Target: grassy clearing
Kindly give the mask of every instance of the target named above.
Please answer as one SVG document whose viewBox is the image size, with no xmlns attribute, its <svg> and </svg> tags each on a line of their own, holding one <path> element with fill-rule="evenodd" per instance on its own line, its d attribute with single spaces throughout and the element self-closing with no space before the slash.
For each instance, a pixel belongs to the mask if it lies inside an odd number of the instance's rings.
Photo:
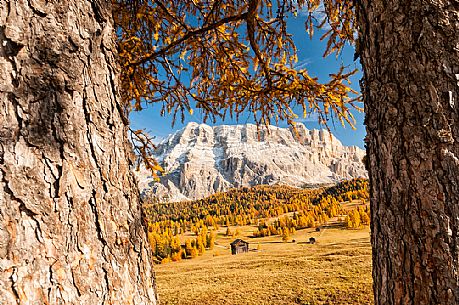
<svg viewBox="0 0 459 305">
<path fill-rule="evenodd" d="M 242 238 L 250 242 L 250 248 L 255 250 L 260 243 L 260 251 L 231 256 L 229 244 L 235 238 L 223 236 L 227 228 L 220 228 L 215 248 L 206 252 L 201 258 L 156 266 L 157 285 L 161 304 L 207 304 L 211 305 L 234 304 L 372 304 L 371 253 L 368 228 L 360 230 L 345 230 L 335 224 L 319 232 L 309 229 L 299 231 L 292 237 L 296 242 L 283 243 L 280 236 L 274 236 L 254 239 L 250 237 L 255 228 L 250 226 L 240 227 Z M 316 244 L 308 244 L 309 237 L 316 237 Z"/>
</svg>

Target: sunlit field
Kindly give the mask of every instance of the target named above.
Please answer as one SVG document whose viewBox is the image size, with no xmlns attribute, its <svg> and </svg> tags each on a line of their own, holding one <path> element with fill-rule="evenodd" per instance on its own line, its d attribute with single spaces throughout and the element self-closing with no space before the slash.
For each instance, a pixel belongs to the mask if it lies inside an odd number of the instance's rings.
<svg viewBox="0 0 459 305">
<path fill-rule="evenodd" d="M 261 238 L 250 238 L 255 228 L 250 226 L 238 227 L 241 234 L 236 237 L 249 241 L 251 252 L 232 256 L 229 245 L 235 238 L 223 235 L 226 228 L 220 228 L 214 249 L 206 251 L 204 255 L 195 259 L 169 263 L 156 266 L 158 291 L 161 304 L 372 304 L 371 253 L 369 229 L 348 230 L 334 222 L 317 232 L 313 229 L 298 230 L 287 242 L 282 242 L 280 235 Z M 317 239 L 315 244 L 309 244 L 309 237 Z M 235 231 L 236 227 L 230 228 Z"/>
</svg>

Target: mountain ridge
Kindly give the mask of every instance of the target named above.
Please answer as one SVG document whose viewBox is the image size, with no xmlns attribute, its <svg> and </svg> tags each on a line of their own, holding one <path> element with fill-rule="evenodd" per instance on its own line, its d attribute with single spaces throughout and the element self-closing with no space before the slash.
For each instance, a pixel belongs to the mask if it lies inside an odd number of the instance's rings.
<svg viewBox="0 0 459 305">
<path fill-rule="evenodd" d="M 138 175 L 140 188 L 144 196 L 154 195 L 162 201 L 179 201 L 203 198 L 216 192 L 222 192 L 234 187 L 251 186 L 262 184 L 283 184 L 296 187 L 301 187 L 311 184 L 334 183 L 347 179 L 368 177 L 361 160 L 366 152 L 355 146 L 343 146 L 337 138 L 326 130 L 309 130 L 301 123 L 296 124 L 296 132 L 291 128 L 282 128 L 274 126 L 256 128 L 254 124 L 209 126 L 205 124 L 189 123 L 188 125 L 165 138 L 158 145 L 154 156 L 165 169 L 165 173 L 157 183 L 144 170 Z"/>
</svg>

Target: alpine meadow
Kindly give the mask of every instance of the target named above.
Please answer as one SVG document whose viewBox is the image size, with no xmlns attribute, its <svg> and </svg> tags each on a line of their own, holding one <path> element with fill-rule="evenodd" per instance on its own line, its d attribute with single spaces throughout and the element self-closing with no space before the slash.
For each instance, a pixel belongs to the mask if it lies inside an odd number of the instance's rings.
<svg viewBox="0 0 459 305">
<path fill-rule="evenodd" d="M 458 0 L 169 0 L 0 0 L 0 304 L 455 304 L 459 303 L 459 4 Z M 290 20 L 301 20 L 301 37 L 339 62 L 342 53 L 352 47 L 361 72 L 344 62 L 325 80 L 310 69 L 291 31 Z M 133 128 L 133 114 L 155 109 L 176 124 L 199 112 L 201 119 L 198 123 L 158 140 L 145 129 Z M 358 111 L 365 111 L 365 157 L 361 148 L 344 145 L 332 134 L 336 123 L 353 128 L 359 124 Z M 298 122 L 311 116 L 325 129 L 310 130 Z M 214 126 L 223 120 L 237 120 L 238 126 Z M 351 87 L 351 79 L 361 75 L 360 90 Z M 242 124 L 241 119 L 249 116 L 254 125 Z M 181 200 L 171 200 L 173 194 L 183 195 Z"/>
</svg>

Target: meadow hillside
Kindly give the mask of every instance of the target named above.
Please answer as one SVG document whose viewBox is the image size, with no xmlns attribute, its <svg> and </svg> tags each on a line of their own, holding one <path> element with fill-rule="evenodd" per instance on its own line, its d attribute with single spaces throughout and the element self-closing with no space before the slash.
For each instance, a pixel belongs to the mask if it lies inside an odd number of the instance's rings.
<svg viewBox="0 0 459 305">
<path fill-rule="evenodd" d="M 218 231 L 222 226 L 226 227 L 225 235 L 234 237 L 240 234 L 242 226 L 253 226 L 257 228 L 251 233 L 251 237 L 260 238 L 270 236 L 281 236 L 283 241 L 288 240 L 296 231 L 325 225 L 336 220 L 350 228 L 358 228 L 369 225 L 369 208 L 367 204 L 361 204 L 368 200 L 368 182 L 363 179 L 348 180 L 331 187 L 315 189 L 301 189 L 282 186 L 259 186 L 251 188 L 234 189 L 227 192 L 215 194 L 207 198 L 191 202 L 164 203 L 156 202 L 146 202 L 144 208 L 148 223 L 148 237 L 157 262 L 165 263 L 185 259 L 195 258 L 204 254 L 207 249 L 213 250 Z M 234 229 L 229 228 L 238 226 Z"/>
<path fill-rule="evenodd" d="M 250 248 L 260 250 L 232 256 L 228 245 L 235 238 L 225 236 L 223 227 L 218 232 L 214 249 L 194 259 L 165 264 L 156 266 L 157 286 L 161 304 L 206 304 L 210 305 L 237 304 L 305 304 L 372 304 L 371 253 L 369 229 L 348 230 L 336 223 L 331 223 L 329 227 L 325 226 L 319 233 L 312 229 L 298 230 L 293 237 L 295 241 L 283 242 L 279 236 L 272 236 L 254 239 L 250 237 L 255 228 L 251 226 L 239 227 L 242 234 L 238 237 L 250 242 Z M 309 244 L 309 237 L 316 238 L 316 244 Z"/>
<path fill-rule="evenodd" d="M 191 202 L 182 202 L 165 204 L 152 202 L 147 205 L 145 210 L 148 220 L 148 235 L 157 263 L 163 263 L 156 267 L 158 291 L 162 304 L 335 304 L 371 304 L 372 295 L 371 264 L 371 252 L 369 231 L 368 182 L 363 179 L 354 179 L 330 187 L 314 189 L 300 189 L 283 186 L 260 186 L 252 188 L 236 189 Z M 250 252 L 231 256 L 230 243 L 236 239 L 248 241 Z M 310 243 L 310 238 L 315 238 L 315 243 Z"/>
</svg>

